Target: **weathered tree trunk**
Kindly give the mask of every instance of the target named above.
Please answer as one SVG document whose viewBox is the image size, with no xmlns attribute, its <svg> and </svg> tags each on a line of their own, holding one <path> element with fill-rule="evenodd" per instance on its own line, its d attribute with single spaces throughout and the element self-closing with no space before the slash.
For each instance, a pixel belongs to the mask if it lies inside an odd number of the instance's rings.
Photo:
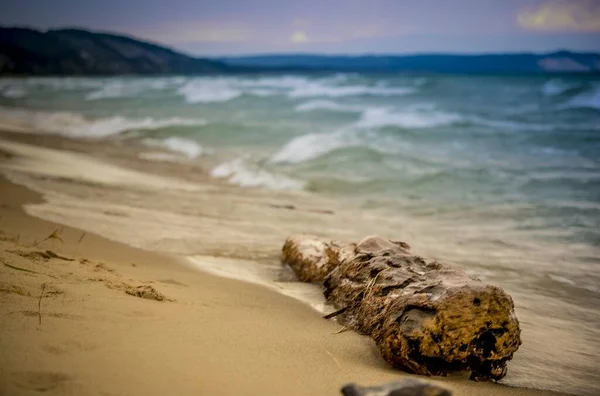
<svg viewBox="0 0 600 396">
<path fill-rule="evenodd" d="M 451 372 L 469 370 L 473 380 L 499 380 L 506 375 L 506 364 L 521 344 L 519 324 L 514 312 L 514 305 L 511 297 L 500 288 L 468 277 L 463 271 L 411 254 L 407 244 L 371 236 L 356 244 L 343 245 L 335 242 L 325 242 L 311 236 L 293 236 L 287 239 L 283 249 L 283 261 L 291 266 L 302 281 L 323 282 L 325 296 L 337 309 L 344 324 L 364 334 L 370 335 L 376 342 L 385 360 L 395 367 L 417 374 L 428 375 L 445 375 Z"/>
</svg>

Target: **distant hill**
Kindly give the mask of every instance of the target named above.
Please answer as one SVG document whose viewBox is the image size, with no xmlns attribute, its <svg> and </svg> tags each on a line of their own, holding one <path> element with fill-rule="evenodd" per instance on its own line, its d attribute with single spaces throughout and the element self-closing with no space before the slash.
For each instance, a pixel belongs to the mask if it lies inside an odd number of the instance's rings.
<svg viewBox="0 0 600 396">
<path fill-rule="evenodd" d="M 233 68 L 218 61 L 191 57 L 165 47 L 118 35 L 92 32 L 78 29 L 63 29 L 44 32 L 25 28 L 0 28 L 0 74 L 23 75 L 111 75 L 134 74 L 198 74 L 227 72 Z"/>
<path fill-rule="evenodd" d="M 338 56 L 314 55 L 275 55 L 226 57 L 219 59 L 196 58 L 159 45 L 120 35 L 76 29 L 58 29 L 44 32 L 27 28 L 0 28 L 0 75 L 71 75 L 210 74 L 256 72 L 317 72 L 321 71 L 366 72 L 458 73 L 483 74 L 600 73 L 600 54 L 588 53 L 577 53 L 565 51 L 546 54 L 449 55 L 445 54 Z"/>
<path fill-rule="evenodd" d="M 545 54 L 534 54 L 530 53 L 516 54 L 462 55 L 439 54 L 405 55 L 328 56 L 318 55 L 276 55 L 229 57 L 219 59 L 231 66 L 239 66 L 278 69 L 329 70 L 355 72 L 410 72 L 439 73 L 500 74 L 543 73 L 600 73 L 600 53 L 578 53 L 563 51 Z"/>
</svg>

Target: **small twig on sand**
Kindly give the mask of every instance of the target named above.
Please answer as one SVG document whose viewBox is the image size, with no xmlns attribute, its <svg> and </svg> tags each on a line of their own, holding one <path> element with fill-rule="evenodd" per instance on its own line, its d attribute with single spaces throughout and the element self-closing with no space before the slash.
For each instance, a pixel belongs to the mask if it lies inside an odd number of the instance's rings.
<svg viewBox="0 0 600 396">
<path fill-rule="evenodd" d="M 60 236 L 62 229 L 57 229 L 52 232 L 52 233 L 42 240 L 38 242 L 34 242 L 34 245 L 32 246 L 36 246 L 46 241 L 51 239 L 55 239 L 61 242 L 61 244 L 65 242 L 63 240 Z"/>
<path fill-rule="evenodd" d="M 331 334 L 333 334 L 333 335 L 342 333 L 343 332 L 349 329 L 349 328 L 350 327 L 344 326 L 337 331 Z"/>
<path fill-rule="evenodd" d="M 86 232 L 83 232 L 79 239 L 77 243 L 79 243 L 77 244 L 81 243 L 84 238 L 87 234 Z"/>
<path fill-rule="evenodd" d="M 41 274 L 41 273 L 27 269 L 19 267 L 14 266 L 9 264 L 5 262 L 3 262 L 4 265 L 15 270 L 32 273 L 37 274 Z"/>
<path fill-rule="evenodd" d="M 325 319 L 330 319 L 337 316 L 343 314 L 347 309 L 348 311 L 349 306 L 347 306 L 324 316 L 322 317 Z"/>
<path fill-rule="evenodd" d="M 55 279 L 57 279 L 57 277 L 46 273 L 42 273 L 40 272 L 34 271 L 27 269 L 14 266 L 2 261 L 4 265 L 10 268 L 20 271 L 27 272 L 35 274 L 45 275 Z"/>
<path fill-rule="evenodd" d="M 41 326 L 42 319 L 41 312 L 41 303 L 44 293 L 46 287 L 46 283 L 43 283 L 42 286 L 41 291 L 38 302 L 38 311 L 39 325 Z"/>
<path fill-rule="evenodd" d="M 342 369 L 341 365 L 336 357 L 330 352 L 326 350 L 326 353 L 331 356 L 334 361 L 340 369 Z"/>
</svg>

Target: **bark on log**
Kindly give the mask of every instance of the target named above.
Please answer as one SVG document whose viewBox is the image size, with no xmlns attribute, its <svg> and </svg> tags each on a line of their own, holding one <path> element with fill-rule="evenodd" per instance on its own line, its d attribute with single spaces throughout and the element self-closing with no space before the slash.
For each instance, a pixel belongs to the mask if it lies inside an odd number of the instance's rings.
<svg viewBox="0 0 600 396">
<path fill-rule="evenodd" d="M 420 375 L 445 375 L 451 372 L 470 371 L 472 380 L 499 380 L 506 375 L 506 365 L 521 344 L 519 324 L 514 312 L 514 305 L 511 297 L 500 288 L 469 277 L 461 270 L 412 254 L 407 244 L 371 236 L 356 244 L 343 245 L 336 242 L 326 242 L 310 236 L 292 236 L 286 240 L 283 250 L 283 262 L 289 264 L 302 281 L 323 282 L 325 296 L 340 312 L 340 317 L 345 325 L 374 338 L 385 360 L 395 367 Z"/>
</svg>

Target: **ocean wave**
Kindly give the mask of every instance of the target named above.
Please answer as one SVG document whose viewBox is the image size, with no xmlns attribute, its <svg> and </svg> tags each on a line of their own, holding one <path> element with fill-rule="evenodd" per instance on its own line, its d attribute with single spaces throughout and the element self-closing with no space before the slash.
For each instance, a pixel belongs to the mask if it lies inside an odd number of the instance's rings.
<svg viewBox="0 0 600 396">
<path fill-rule="evenodd" d="M 272 90 L 266 89 L 257 88 L 255 89 L 248 90 L 242 93 L 247 94 L 254 96 L 262 97 L 266 97 L 273 96 L 278 94 L 278 92 Z"/>
<path fill-rule="evenodd" d="M 553 130 L 561 125 L 536 124 L 532 123 L 519 122 L 504 120 L 497 120 L 474 116 L 468 116 L 470 117 L 465 117 L 465 121 L 471 124 L 488 127 L 499 129 L 514 131 L 521 131 L 525 130 L 532 131 L 544 131 Z M 573 124 L 567 127 L 573 128 Z"/>
<path fill-rule="evenodd" d="M 198 126 L 205 125 L 206 121 L 202 119 L 193 119 L 174 117 L 160 119 L 148 117 L 139 119 L 132 119 L 120 116 L 97 118 L 90 118 L 78 113 L 68 112 L 52 112 L 32 111 L 20 109 L 0 108 L 0 117 L 14 124 L 33 130 L 57 134 L 65 136 L 92 139 L 100 139 L 133 130 L 153 130 L 176 126 Z"/>
<path fill-rule="evenodd" d="M 38 123 L 39 128 L 51 132 L 67 135 L 72 137 L 95 138 L 103 138 L 119 134 L 127 131 L 136 130 L 154 130 L 176 126 L 190 126 L 205 125 L 204 120 L 187 119 L 176 117 L 162 119 L 158 119 L 149 117 L 141 119 L 129 119 L 124 117 L 118 116 L 94 119 L 88 119 L 77 114 L 69 113 L 59 113 L 48 117 L 43 117 L 43 121 Z"/>
<path fill-rule="evenodd" d="M 596 85 L 588 90 L 572 98 L 561 107 L 569 109 L 570 108 L 580 108 L 595 109 L 600 110 L 600 85 Z"/>
<path fill-rule="evenodd" d="M 89 101 L 105 99 L 121 98 L 136 97 L 143 93 L 150 91 L 158 91 L 166 89 L 170 85 L 170 80 L 164 79 L 143 79 L 145 80 L 119 81 L 113 81 L 106 84 L 99 89 L 91 92 L 85 96 L 85 100 Z"/>
<path fill-rule="evenodd" d="M 207 79 L 203 78 L 191 80 L 178 89 L 178 93 L 183 96 L 188 103 L 211 103 L 226 102 L 244 95 L 248 95 L 264 97 L 286 94 L 295 98 L 297 94 L 301 96 L 307 86 L 312 87 L 319 87 L 324 90 L 331 89 L 338 89 L 344 87 L 332 87 L 327 85 L 327 82 L 333 82 L 338 80 L 332 79 L 324 79 L 319 82 L 312 82 L 305 77 L 293 76 L 283 76 L 279 77 L 247 78 L 231 78 Z M 331 95 L 336 96 L 343 96 L 343 92 L 335 92 Z"/>
<path fill-rule="evenodd" d="M 416 89 L 412 87 L 397 87 L 377 86 L 355 85 L 332 85 L 325 82 L 317 81 L 307 81 L 301 86 L 297 87 L 288 93 L 289 97 L 294 98 L 323 97 L 330 97 L 335 98 L 351 96 L 362 96 L 366 95 L 375 96 L 404 96 L 416 92 Z"/>
<path fill-rule="evenodd" d="M 270 157 L 269 162 L 275 164 L 280 164 L 284 163 L 295 164 L 313 160 L 335 151 L 349 147 L 364 146 L 379 152 L 389 151 L 389 147 L 383 150 L 379 146 L 381 136 L 373 136 L 368 134 L 369 130 L 390 126 L 406 128 L 428 128 L 452 124 L 463 121 L 463 117 L 457 114 L 435 110 L 435 106 L 430 104 L 418 104 L 401 111 L 395 111 L 391 108 L 372 107 L 363 111 L 359 120 L 355 123 L 347 127 L 332 133 L 310 133 L 293 138 Z M 323 101 L 325 102 L 315 101 L 304 104 L 308 109 L 338 105 L 334 102 Z"/>
<path fill-rule="evenodd" d="M 315 81 L 303 76 L 298 76 L 292 75 L 273 77 L 264 77 L 256 79 L 237 79 L 231 82 L 234 86 L 243 87 L 246 93 L 254 94 L 257 92 L 256 87 L 264 92 L 269 92 L 272 94 L 282 94 L 287 92 L 289 96 L 294 96 L 298 93 L 303 91 L 306 87 L 310 85 L 314 87 L 337 87 L 341 83 L 345 82 L 350 78 L 350 74 L 339 73 L 328 77 L 319 79 Z M 254 89 L 246 90 L 253 87 Z"/>
<path fill-rule="evenodd" d="M 161 140 L 153 139 L 148 139 L 144 140 L 144 144 L 153 147 L 161 147 L 173 152 L 184 155 L 189 159 L 194 159 L 208 152 L 200 145 L 200 144 L 193 140 L 180 137 L 173 136 Z"/>
<path fill-rule="evenodd" d="M 542 87 L 542 91 L 544 95 L 549 96 L 557 96 L 562 94 L 566 92 L 575 87 L 575 85 L 566 83 L 562 80 L 558 79 L 553 79 L 546 82 Z"/>
<path fill-rule="evenodd" d="M 270 157 L 269 162 L 275 164 L 281 164 L 285 163 L 294 164 L 300 163 L 312 160 L 339 149 L 347 147 L 357 146 L 361 142 L 353 135 L 343 130 L 333 133 L 323 134 L 311 133 L 296 137 L 283 146 L 283 147 Z"/>
<path fill-rule="evenodd" d="M 306 112 L 318 110 L 325 110 L 343 112 L 354 112 L 361 111 L 361 107 L 340 104 L 330 100 L 313 100 L 302 103 L 295 107 L 295 110 L 299 112 Z"/>
<path fill-rule="evenodd" d="M 263 187 L 274 190 L 300 190 L 305 187 L 305 183 L 301 181 L 293 179 L 280 175 L 273 174 L 263 169 L 259 169 L 255 170 L 251 169 L 247 166 L 244 158 L 239 158 L 232 161 L 223 163 L 214 168 L 211 172 L 211 176 L 217 178 L 226 180 L 231 184 L 237 185 L 243 187 Z"/>
<path fill-rule="evenodd" d="M 1 85 L 0 88 L 0 96 L 10 99 L 19 99 L 25 97 L 28 93 L 26 89 L 22 86 L 16 85 L 7 85 L 3 87 Z"/>
<path fill-rule="evenodd" d="M 304 85 L 308 82 L 308 78 L 297 76 L 281 76 L 279 77 L 264 77 L 256 79 L 237 79 L 236 81 L 238 85 L 245 87 L 258 87 L 280 89 L 295 89 L 300 87 Z"/>
<path fill-rule="evenodd" d="M 125 86 L 121 83 L 113 83 L 107 85 L 99 90 L 93 91 L 89 93 L 85 96 L 85 101 L 90 101 L 104 99 L 124 97 L 134 95 L 133 91 L 126 92 Z"/>
<path fill-rule="evenodd" d="M 434 107 L 427 105 L 420 105 L 411 107 L 400 111 L 395 111 L 394 109 L 386 107 L 377 107 L 366 109 L 362 114 L 356 126 L 362 128 L 379 128 L 389 126 L 394 126 L 404 128 L 428 128 L 454 124 L 458 122 L 463 121 L 463 117 L 457 114 L 434 110 Z"/>
<path fill-rule="evenodd" d="M 64 90 L 69 91 L 93 89 L 102 87 L 107 84 L 108 79 L 102 78 L 67 77 L 29 77 L 19 81 L 23 86 L 33 88 L 43 88 L 48 90 L 57 91 Z"/>
<path fill-rule="evenodd" d="M 296 89 L 305 85 L 308 81 L 306 77 L 290 76 L 282 76 L 280 77 L 246 78 L 235 77 L 237 78 L 224 77 L 217 79 L 195 79 L 182 86 L 179 91 L 186 99 L 190 103 L 202 102 L 206 103 L 213 102 L 225 102 L 236 98 L 243 95 L 250 95 L 254 96 L 265 97 L 283 94 L 292 89 Z"/>
<path fill-rule="evenodd" d="M 233 88 L 231 82 L 224 79 L 216 79 L 212 80 L 206 79 L 197 79 L 188 82 L 178 89 L 178 93 L 184 97 L 187 103 L 215 103 L 226 102 L 241 96 L 243 92 L 241 90 Z"/>
</svg>

